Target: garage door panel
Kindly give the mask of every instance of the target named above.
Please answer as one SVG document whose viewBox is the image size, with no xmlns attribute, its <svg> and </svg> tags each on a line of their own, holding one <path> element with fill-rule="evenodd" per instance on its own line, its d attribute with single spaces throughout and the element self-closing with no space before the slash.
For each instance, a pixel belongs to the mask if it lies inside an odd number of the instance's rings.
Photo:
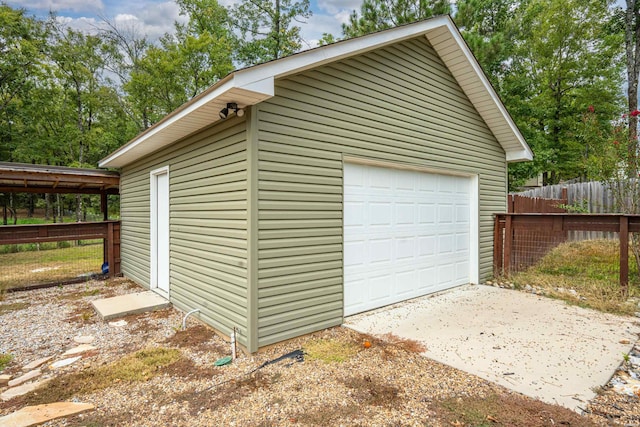
<svg viewBox="0 0 640 427">
<path fill-rule="evenodd" d="M 353 314 L 470 282 L 470 215 L 471 186 L 468 178 L 362 165 L 345 164 L 344 177 L 344 215 L 345 315 Z"/>
</svg>

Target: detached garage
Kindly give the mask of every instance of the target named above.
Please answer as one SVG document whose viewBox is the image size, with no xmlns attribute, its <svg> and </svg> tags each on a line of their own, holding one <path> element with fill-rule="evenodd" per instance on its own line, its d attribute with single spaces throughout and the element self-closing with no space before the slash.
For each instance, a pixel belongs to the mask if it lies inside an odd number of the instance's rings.
<svg viewBox="0 0 640 427">
<path fill-rule="evenodd" d="M 506 210 L 507 162 L 531 160 L 530 150 L 449 17 L 440 17 L 303 52 L 289 57 L 234 72 L 101 161 L 100 166 L 121 168 L 121 269 L 124 275 L 165 297 L 181 310 L 199 309 L 199 318 L 227 335 L 235 326 L 240 332 L 239 342 L 252 352 L 266 345 L 342 323 L 345 316 L 487 278 L 492 272 L 492 213 Z"/>
</svg>

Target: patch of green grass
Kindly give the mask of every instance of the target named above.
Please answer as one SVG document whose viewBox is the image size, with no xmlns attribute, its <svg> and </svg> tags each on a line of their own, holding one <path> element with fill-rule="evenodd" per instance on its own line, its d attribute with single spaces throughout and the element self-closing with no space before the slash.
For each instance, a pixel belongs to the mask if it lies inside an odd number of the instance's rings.
<svg viewBox="0 0 640 427">
<path fill-rule="evenodd" d="M 7 353 L 4 353 L 0 354 L 0 372 L 2 372 L 6 367 L 13 359 L 12 355 Z"/>
<path fill-rule="evenodd" d="M 74 278 L 81 274 L 89 272 L 99 272 L 103 261 L 103 248 L 101 244 L 92 244 L 59 249 L 0 254 L 0 289 L 24 286 L 35 283 L 45 283 Z"/>
<path fill-rule="evenodd" d="M 619 283 L 619 243 L 615 240 L 588 240 L 586 241 L 564 243 L 553 249 L 534 266 L 523 272 L 512 275 L 511 280 L 517 288 L 521 288 L 528 284 L 545 289 L 547 295 L 581 306 L 611 313 L 631 315 L 635 310 L 635 305 L 623 297 Z M 638 273 L 632 253 L 630 254 L 629 273 L 630 280 L 629 297 L 640 296 L 640 287 L 638 283 Z M 567 291 L 572 289 L 576 291 L 576 296 Z"/>
<path fill-rule="evenodd" d="M 147 381 L 162 372 L 163 369 L 180 360 L 182 356 L 179 350 L 166 348 L 151 348 L 138 351 L 108 365 L 93 368 L 55 378 L 38 390 L 25 396 L 29 404 L 41 404 L 59 401 L 68 400 L 75 396 L 84 395 L 102 390 L 120 382 L 138 382 Z"/>
<path fill-rule="evenodd" d="M 19 303 L 4 304 L 0 305 L 0 315 L 2 315 L 10 312 L 15 311 L 21 310 L 29 307 L 31 303 L 25 302 L 17 302 Z"/>
<path fill-rule="evenodd" d="M 310 341 L 304 345 L 304 349 L 309 359 L 319 360 L 325 363 L 344 362 L 359 352 L 359 346 L 351 342 L 346 342 L 330 339 L 320 339 L 318 340 Z"/>
</svg>

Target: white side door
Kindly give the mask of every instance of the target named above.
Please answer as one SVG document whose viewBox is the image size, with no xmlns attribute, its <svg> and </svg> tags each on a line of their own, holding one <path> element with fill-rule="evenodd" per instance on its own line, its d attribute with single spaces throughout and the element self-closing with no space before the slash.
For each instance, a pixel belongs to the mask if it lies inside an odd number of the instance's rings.
<svg viewBox="0 0 640 427">
<path fill-rule="evenodd" d="M 169 294 L 169 171 L 168 166 L 151 171 L 151 272 L 151 288 L 162 295 L 168 298 Z"/>
</svg>

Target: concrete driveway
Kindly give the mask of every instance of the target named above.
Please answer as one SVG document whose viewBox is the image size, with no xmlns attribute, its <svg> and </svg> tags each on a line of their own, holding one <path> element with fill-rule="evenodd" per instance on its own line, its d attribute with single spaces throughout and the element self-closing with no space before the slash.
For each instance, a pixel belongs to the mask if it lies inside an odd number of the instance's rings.
<svg viewBox="0 0 640 427">
<path fill-rule="evenodd" d="M 594 389 L 607 383 L 623 359 L 623 355 L 630 351 L 640 332 L 640 325 L 637 318 L 615 316 L 568 305 L 564 302 L 521 292 L 485 286 L 472 286 L 468 285 L 439 294 L 425 297 L 345 318 L 345 325 L 358 331 L 375 335 L 390 333 L 422 342 L 426 347 L 425 356 L 499 384 L 526 395 L 579 411 L 595 396 Z"/>
</svg>

